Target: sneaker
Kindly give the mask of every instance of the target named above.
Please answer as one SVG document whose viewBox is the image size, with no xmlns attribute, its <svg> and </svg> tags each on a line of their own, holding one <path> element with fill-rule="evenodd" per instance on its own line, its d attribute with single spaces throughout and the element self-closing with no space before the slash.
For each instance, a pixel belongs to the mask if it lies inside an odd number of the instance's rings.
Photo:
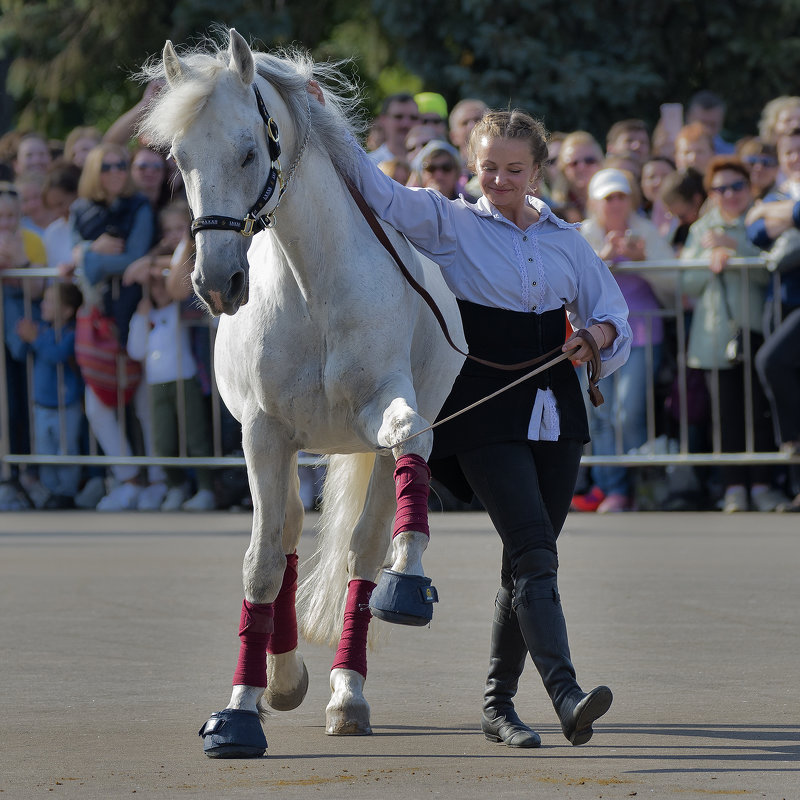
<svg viewBox="0 0 800 800">
<path fill-rule="evenodd" d="M 13 479 L 0 484 L 0 511 L 14 511 L 29 510 L 35 507 L 21 484 L 17 481 Z"/>
<path fill-rule="evenodd" d="M 106 494 L 104 478 L 96 476 L 89 479 L 83 488 L 76 496 L 74 502 L 76 508 L 83 509 L 96 509 L 97 505 Z"/>
<path fill-rule="evenodd" d="M 187 492 L 184 486 L 178 486 L 169 488 L 163 501 L 160 507 L 160 511 L 176 511 L 180 510 L 183 504 L 187 499 Z"/>
<path fill-rule="evenodd" d="M 594 512 L 605 498 L 605 494 L 596 486 L 591 488 L 589 492 L 583 495 L 574 495 L 570 506 L 570 510 L 582 512 Z"/>
<path fill-rule="evenodd" d="M 140 494 L 137 505 L 137 509 L 141 511 L 156 511 L 160 509 L 168 491 L 166 483 L 158 482 L 149 485 L 143 488 Z"/>
<path fill-rule="evenodd" d="M 208 511 L 216 509 L 216 501 L 214 493 L 208 489 L 201 489 L 191 498 L 182 504 L 181 509 L 189 511 Z"/>
<path fill-rule="evenodd" d="M 115 487 L 104 497 L 99 501 L 96 507 L 96 511 L 111 512 L 133 510 L 137 508 L 138 500 L 142 490 L 140 486 L 129 482 L 125 482 Z"/>
<path fill-rule="evenodd" d="M 749 510 L 748 495 L 747 490 L 742 486 L 733 486 L 727 488 L 724 496 L 722 509 L 723 513 L 728 513 L 745 512 Z"/>
<path fill-rule="evenodd" d="M 766 486 L 761 487 L 752 487 L 750 493 L 750 499 L 754 511 L 763 512 L 771 512 L 775 511 L 789 500 L 783 493 L 774 488 Z"/>
<path fill-rule="evenodd" d="M 622 494 L 608 494 L 596 508 L 596 513 L 610 513 L 628 511 L 630 507 L 630 503 L 628 497 Z"/>
</svg>

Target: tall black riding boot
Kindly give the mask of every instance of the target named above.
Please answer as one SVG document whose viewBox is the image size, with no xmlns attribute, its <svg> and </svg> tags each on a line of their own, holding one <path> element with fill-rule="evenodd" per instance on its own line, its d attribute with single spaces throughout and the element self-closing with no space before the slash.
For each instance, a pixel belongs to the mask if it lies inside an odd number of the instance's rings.
<svg viewBox="0 0 800 800">
<path fill-rule="evenodd" d="M 593 734 L 592 723 L 609 709 L 614 695 L 607 686 L 597 687 L 587 694 L 583 692 L 577 682 L 574 668 L 571 662 L 566 626 L 557 585 L 557 555 L 549 550 L 540 549 L 525 554 L 518 565 L 514 591 L 513 607 L 517 614 L 519 626 L 535 664 L 560 720 L 564 735 L 574 746 L 588 742 Z"/>
<path fill-rule="evenodd" d="M 491 639 L 489 668 L 485 692 L 481 727 L 488 741 L 501 742 L 510 747 L 521 748 L 537 747 L 542 743 L 538 734 L 523 723 L 514 710 L 513 701 L 528 653 L 527 646 L 519 628 L 516 615 L 511 606 L 510 592 L 501 586 L 496 597 Z"/>
</svg>

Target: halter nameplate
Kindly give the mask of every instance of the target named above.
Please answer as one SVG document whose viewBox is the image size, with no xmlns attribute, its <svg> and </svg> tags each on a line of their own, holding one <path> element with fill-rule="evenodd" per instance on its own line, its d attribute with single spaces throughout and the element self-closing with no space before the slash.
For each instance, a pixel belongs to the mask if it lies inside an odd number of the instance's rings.
<svg viewBox="0 0 800 800">
<path fill-rule="evenodd" d="M 269 154 L 271 163 L 267 181 L 261 194 L 243 219 L 239 219 L 218 215 L 207 215 L 195 219 L 192 213 L 191 234 L 193 238 L 199 230 L 237 231 L 244 236 L 249 237 L 271 227 L 275 224 L 274 216 L 270 213 L 260 217 L 260 212 L 273 196 L 276 186 L 280 185 L 279 197 L 286 190 L 286 184 L 283 179 L 280 161 L 281 150 L 278 126 L 266 107 L 257 85 L 253 83 L 252 87 L 255 95 L 259 113 L 264 123 Z"/>
</svg>

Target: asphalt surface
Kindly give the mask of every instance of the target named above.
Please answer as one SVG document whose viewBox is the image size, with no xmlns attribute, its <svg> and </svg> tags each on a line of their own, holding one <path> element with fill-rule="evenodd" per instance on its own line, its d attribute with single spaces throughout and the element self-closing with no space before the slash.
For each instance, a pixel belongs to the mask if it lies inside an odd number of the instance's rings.
<svg viewBox="0 0 800 800">
<path fill-rule="evenodd" d="M 251 523 L 248 514 L 103 514 L 76 512 L 0 513 L 0 675 L 1 697 L 0 798 L 336 798 L 682 798 L 735 797 L 800 798 L 800 519 L 795 515 L 650 514 L 570 515 L 561 538 L 561 590 L 578 677 L 585 688 L 607 682 L 616 699 L 587 746 L 572 748 L 562 736 L 554 712 L 530 662 L 521 681 L 517 710 L 543 736 L 540 750 L 517 751 L 484 741 L 478 725 L 500 548 L 487 517 L 481 511 L 432 515 L 432 540 L 424 562 L 441 598 L 428 629 L 382 625 L 382 643 L 370 656 L 366 693 L 372 709 L 372 737 L 329 737 L 323 732 L 332 650 L 301 644 L 311 678 L 308 696 L 298 710 L 274 714 L 265 727 L 269 748 L 263 760 L 229 761 L 206 759 L 197 731 L 208 715 L 226 704 L 238 647 L 237 628 L 242 593 L 240 571 Z M 314 515 L 309 515 L 300 558 L 312 552 Z"/>
</svg>

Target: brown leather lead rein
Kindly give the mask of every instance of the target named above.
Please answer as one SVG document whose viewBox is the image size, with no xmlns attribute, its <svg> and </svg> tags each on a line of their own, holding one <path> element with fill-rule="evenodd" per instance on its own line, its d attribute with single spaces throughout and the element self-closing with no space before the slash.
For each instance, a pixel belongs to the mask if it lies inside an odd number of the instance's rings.
<svg viewBox="0 0 800 800">
<path fill-rule="evenodd" d="M 358 189 L 346 176 L 345 183 L 359 209 L 378 240 L 392 257 L 409 285 L 421 296 L 433 313 L 448 343 L 455 351 L 469 359 L 486 366 L 505 371 L 516 371 L 537 365 L 556 355 L 562 354 L 560 345 L 544 354 L 528 361 L 511 364 L 502 364 L 479 358 L 460 349 L 453 341 L 442 313 L 429 293 L 414 277 L 408 270 L 371 209 Z M 603 397 L 597 385 L 601 367 L 601 361 L 598 348 L 593 336 L 585 329 L 580 329 L 575 333 L 588 344 L 592 352 L 592 357 L 587 363 L 589 386 L 588 393 L 592 404 L 596 407 L 604 402 Z M 553 364 L 564 359 L 553 359 Z M 580 347 L 576 344 L 575 351 Z"/>
</svg>

